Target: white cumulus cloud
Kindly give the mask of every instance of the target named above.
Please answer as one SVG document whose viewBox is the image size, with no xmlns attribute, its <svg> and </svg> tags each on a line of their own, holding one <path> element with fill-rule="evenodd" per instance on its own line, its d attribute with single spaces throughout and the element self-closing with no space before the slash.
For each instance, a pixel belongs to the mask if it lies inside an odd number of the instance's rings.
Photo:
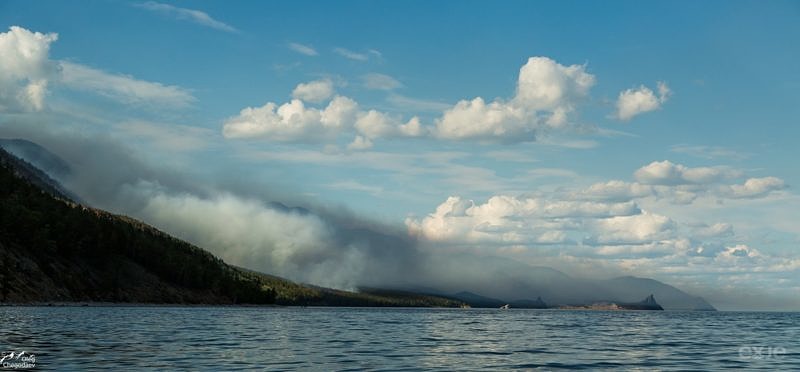
<svg viewBox="0 0 800 372">
<path fill-rule="evenodd" d="M 334 91 L 333 84 L 330 79 L 320 79 L 322 80 L 317 80 L 306 83 L 301 83 L 296 86 L 292 93 L 293 98 L 302 100 L 308 102 L 318 103 L 326 100 L 332 96 Z"/>
<path fill-rule="evenodd" d="M 55 33 L 48 33 L 32 32 L 19 26 L 11 26 L 8 32 L 0 33 L 0 112 L 38 111 L 43 109 L 49 81 L 57 75 L 57 65 L 48 59 L 50 44 L 56 41 L 59 36 Z"/>
<path fill-rule="evenodd" d="M 717 182 L 724 179 L 737 177 L 741 176 L 741 173 L 724 167 L 700 167 L 692 168 L 679 164 L 675 164 L 667 160 L 653 162 L 635 171 L 634 176 L 636 180 L 644 184 L 657 185 L 703 184 L 707 184 Z"/>
<path fill-rule="evenodd" d="M 52 83 L 73 90 L 90 92 L 129 105 L 163 106 L 181 108 L 188 106 L 195 101 L 194 96 L 186 89 L 176 86 L 141 80 L 125 75 L 111 73 L 76 63 L 65 61 L 54 61 L 49 59 L 49 46 L 59 38 L 55 33 L 44 34 L 30 31 L 13 25 L 7 33 L 0 33 L 0 111 L 38 111 L 44 109 L 48 86 Z"/>
<path fill-rule="evenodd" d="M 412 234 L 436 241 L 463 242 L 467 243 L 480 241 L 502 243 L 552 243 L 567 241 L 567 231 L 582 225 L 584 220 L 603 219 L 614 217 L 636 215 L 642 212 L 634 202 L 610 203 L 564 200 L 557 198 L 524 198 L 505 195 L 498 195 L 490 198 L 484 204 L 477 204 L 471 200 L 465 200 L 460 197 L 452 196 L 438 206 L 434 212 L 421 219 L 407 219 L 406 224 Z"/>
<path fill-rule="evenodd" d="M 612 180 L 607 182 L 597 183 L 592 185 L 576 194 L 576 198 L 591 200 L 614 201 L 628 201 L 637 198 L 653 195 L 655 191 L 652 186 L 633 182 L 634 183 L 617 180 Z"/>
<path fill-rule="evenodd" d="M 228 119 L 224 124 L 223 133 L 225 137 L 230 138 L 264 137 L 277 142 L 319 142 L 326 138 L 334 137 L 340 130 L 342 125 L 346 125 L 343 119 L 351 115 L 356 106 L 352 101 L 345 97 L 337 97 L 323 110 L 308 107 L 300 100 L 294 99 L 287 103 L 280 105 L 270 102 L 263 106 L 254 108 L 250 107 L 245 108 L 236 116 Z"/>
<path fill-rule="evenodd" d="M 297 85 L 292 94 L 294 99 L 287 103 L 280 105 L 270 102 L 261 107 L 246 107 L 237 115 L 226 120 L 223 126 L 223 135 L 228 138 L 250 138 L 257 137 L 277 142 L 331 143 L 336 141 L 339 134 L 354 133 L 356 138 L 346 146 L 351 150 L 363 150 L 371 148 L 374 140 L 380 138 L 417 137 L 427 134 L 426 129 L 416 116 L 404 123 L 399 115 L 393 115 L 375 110 L 362 111 L 354 100 L 343 96 L 335 96 L 323 110 L 308 106 L 303 102 L 318 103 L 326 101 L 334 93 L 333 84 L 328 78 Z"/>
<path fill-rule="evenodd" d="M 726 190 L 727 195 L 732 198 L 757 198 L 765 196 L 771 192 L 781 190 L 787 187 L 785 183 L 782 179 L 775 177 L 765 177 L 763 178 L 750 178 L 746 180 L 744 184 L 738 185 L 730 185 Z"/>
<path fill-rule="evenodd" d="M 659 109 L 668 99 L 671 94 L 669 87 L 663 82 L 657 82 L 658 95 L 649 88 L 643 85 L 636 89 L 630 89 L 620 92 L 616 105 L 616 110 L 615 117 L 620 120 L 627 121 L 640 114 Z"/>
<path fill-rule="evenodd" d="M 511 100 L 506 101 L 498 99 L 488 103 L 481 97 L 460 101 L 453 107 L 445 111 L 442 117 L 436 121 L 436 135 L 441 138 L 455 140 L 477 140 L 507 142 L 534 141 L 539 132 L 562 127 L 568 123 L 569 116 L 576 108 L 578 101 L 586 95 L 595 82 L 595 77 L 585 71 L 585 66 L 581 65 L 564 66 L 546 57 L 531 57 L 520 70 L 516 94 Z"/>
<path fill-rule="evenodd" d="M 586 65 L 563 65 L 547 57 L 532 57 L 520 68 L 515 94 L 512 98 L 487 100 L 481 97 L 460 101 L 453 105 L 414 99 L 394 94 L 388 95 L 388 103 L 406 110 L 431 111 L 441 111 L 441 115 L 423 123 L 418 117 L 431 117 L 427 115 L 417 115 L 406 121 L 401 116 L 366 108 L 357 112 L 357 117 L 351 126 L 341 127 L 346 130 L 352 127 L 357 134 L 372 141 L 379 138 L 416 137 L 422 136 L 439 140 L 456 141 L 473 141 L 481 143 L 513 143 L 537 141 L 540 137 L 551 138 L 568 133 L 585 133 L 594 129 L 589 125 L 582 125 L 575 120 L 580 103 L 587 97 L 596 80 L 595 76 L 586 71 Z M 294 98 L 314 103 L 324 101 L 333 92 L 329 80 L 299 84 L 293 94 Z M 361 76 L 365 88 L 390 91 L 402 86 L 400 82 L 390 76 L 376 73 Z M 315 51 L 293 43 L 295 50 L 310 55 L 315 55 Z M 368 142 L 359 140 L 357 144 L 351 143 L 351 148 L 365 148 Z M 665 100 L 669 93 L 666 85 L 660 84 L 660 91 Z M 338 47 L 337 53 L 345 55 L 352 52 Z M 246 137 L 246 131 L 227 137 Z M 247 131 L 257 135 L 259 131 Z M 274 137 L 264 136 L 268 140 Z M 230 127 L 226 125 L 229 134 Z"/>
<path fill-rule="evenodd" d="M 594 231 L 594 235 L 586 241 L 591 244 L 608 245 L 614 245 L 647 244 L 656 241 L 669 239 L 674 237 L 674 233 L 676 229 L 676 224 L 669 217 L 644 211 L 642 213 L 628 216 L 617 216 L 605 219 L 599 219 L 592 221 L 592 227 Z"/>
<path fill-rule="evenodd" d="M 370 139 L 360 135 L 356 135 L 356 136 L 350 144 L 348 144 L 347 149 L 356 151 L 365 150 L 369 149 L 373 147 L 373 143 Z"/>
</svg>

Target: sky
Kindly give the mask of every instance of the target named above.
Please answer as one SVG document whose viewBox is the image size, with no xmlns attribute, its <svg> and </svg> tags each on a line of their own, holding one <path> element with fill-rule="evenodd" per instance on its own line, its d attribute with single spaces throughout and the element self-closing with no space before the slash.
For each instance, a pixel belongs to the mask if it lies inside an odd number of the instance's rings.
<svg viewBox="0 0 800 372">
<path fill-rule="evenodd" d="M 577 276 L 639 275 L 659 279 L 733 308 L 744 306 L 731 297 L 747 296 L 776 308 L 800 309 L 800 194 L 800 152 L 795 143 L 800 134 L 800 3 L 793 1 L 605 1 L 542 1 L 250 2 L 0 1 L 0 136 L 34 139 L 69 160 L 83 178 L 70 181 L 79 195 L 96 206 L 128 214 L 211 249 L 225 259 L 243 265 L 261 260 L 289 263 L 303 250 L 329 240 L 330 225 L 297 213 L 279 213 L 260 204 L 278 201 L 375 222 L 439 252 L 468 252 L 506 257 L 533 265 L 550 266 Z M 324 264 L 302 281 L 319 282 L 335 265 Z M 197 215 L 217 215 L 223 218 L 197 221 Z"/>
</svg>

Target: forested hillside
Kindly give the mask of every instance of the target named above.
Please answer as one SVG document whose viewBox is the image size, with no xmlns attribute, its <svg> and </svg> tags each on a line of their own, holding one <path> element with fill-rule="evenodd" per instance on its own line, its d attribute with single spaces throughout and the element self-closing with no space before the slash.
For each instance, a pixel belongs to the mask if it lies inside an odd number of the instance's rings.
<svg viewBox="0 0 800 372">
<path fill-rule="evenodd" d="M 339 291 L 297 284 L 284 279 L 231 266 L 202 249 L 168 235 L 139 221 L 81 205 L 68 198 L 60 185 L 29 164 L 0 149 L 0 267 L 0 301 L 13 303 L 50 302 L 114 302 L 159 303 L 316 305 L 351 306 L 459 306 L 461 302 L 430 296 L 397 296 Z"/>
</svg>

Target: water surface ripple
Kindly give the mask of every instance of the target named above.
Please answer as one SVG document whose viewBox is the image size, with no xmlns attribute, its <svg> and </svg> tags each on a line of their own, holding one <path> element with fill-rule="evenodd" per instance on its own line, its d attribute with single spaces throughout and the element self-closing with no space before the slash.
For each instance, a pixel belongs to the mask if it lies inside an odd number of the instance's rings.
<svg viewBox="0 0 800 372">
<path fill-rule="evenodd" d="M 81 370 L 132 369 L 172 370 L 177 369 L 206 370 L 470 370 L 519 369 L 728 370 L 733 369 L 800 370 L 800 313 L 596 311 L 459 309 L 207 307 L 0 307 L 0 352 L 24 350 L 35 355 L 37 369 Z"/>
</svg>

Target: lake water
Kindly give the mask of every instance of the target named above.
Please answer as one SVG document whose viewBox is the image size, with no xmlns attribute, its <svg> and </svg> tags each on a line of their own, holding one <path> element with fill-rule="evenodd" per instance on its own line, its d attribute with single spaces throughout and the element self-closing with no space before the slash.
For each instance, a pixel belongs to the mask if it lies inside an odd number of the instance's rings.
<svg viewBox="0 0 800 372">
<path fill-rule="evenodd" d="M 25 351 L 34 355 L 37 369 L 85 370 L 89 369 L 224 370 L 248 369 L 309 370 L 388 370 L 561 369 L 628 369 L 651 370 L 693 369 L 702 370 L 727 369 L 800 370 L 800 313 L 593 311 L 459 309 L 293 308 L 218 307 L 0 307 L 0 353 Z"/>
</svg>

